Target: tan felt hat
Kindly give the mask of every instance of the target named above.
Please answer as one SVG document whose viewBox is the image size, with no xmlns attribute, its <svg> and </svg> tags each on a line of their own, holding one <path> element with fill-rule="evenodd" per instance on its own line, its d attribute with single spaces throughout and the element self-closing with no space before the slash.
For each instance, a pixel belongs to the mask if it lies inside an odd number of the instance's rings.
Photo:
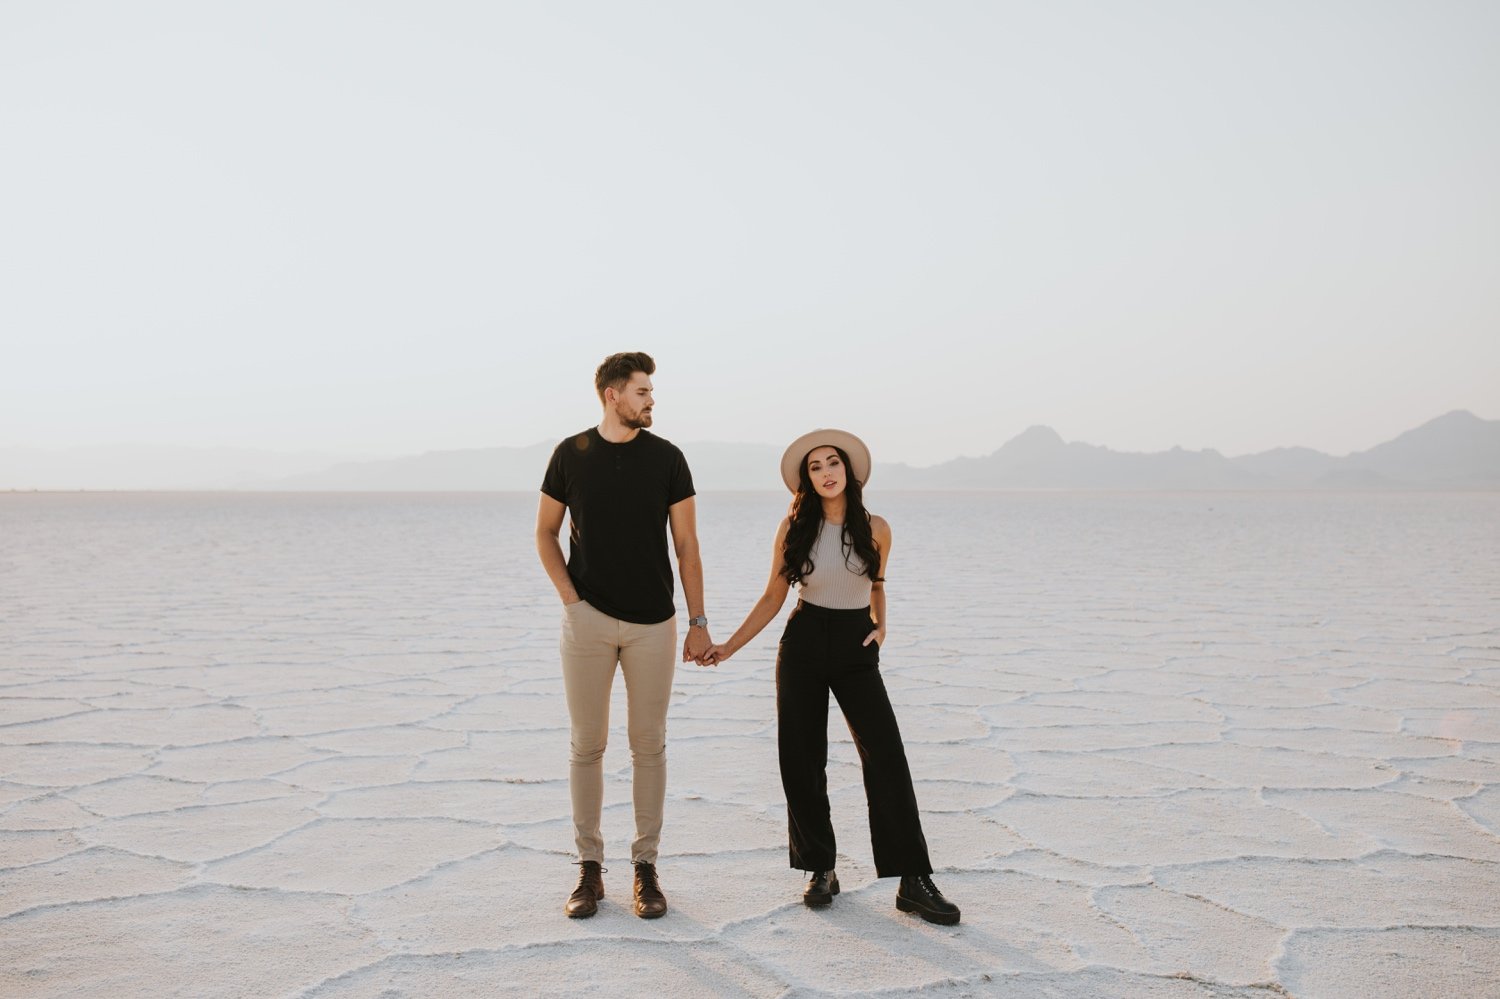
<svg viewBox="0 0 1500 999">
<path fill-rule="evenodd" d="M 781 472 L 783 481 L 794 494 L 798 489 L 801 467 L 808 453 L 815 448 L 823 446 L 833 446 L 841 449 L 848 455 L 854 479 L 862 486 L 868 482 L 872 467 L 870 451 L 863 441 L 852 433 L 836 429 L 818 429 L 800 436 L 787 447 L 781 459 Z"/>
</svg>

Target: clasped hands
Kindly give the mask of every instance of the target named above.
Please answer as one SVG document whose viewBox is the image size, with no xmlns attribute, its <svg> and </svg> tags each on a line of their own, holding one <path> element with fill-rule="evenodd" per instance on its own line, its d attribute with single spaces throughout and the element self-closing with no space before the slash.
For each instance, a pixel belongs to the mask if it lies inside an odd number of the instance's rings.
<svg viewBox="0 0 1500 999">
<path fill-rule="evenodd" d="M 700 666 L 714 667 L 723 661 L 728 659 L 733 653 L 728 650 L 727 645 L 721 644 L 716 644 L 710 646 L 697 661 Z"/>
<path fill-rule="evenodd" d="M 714 667 L 732 655 L 726 645 L 713 643 L 705 627 L 690 627 L 684 645 L 682 662 L 693 661 L 701 667 Z"/>
<path fill-rule="evenodd" d="M 691 661 L 706 667 L 717 666 L 719 659 L 712 654 L 721 647 L 714 645 L 705 626 L 690 626 L 683 645 L 682 659 L 684 663 Z"/>
<path fill-rule="evenodd" d="M 727 644 L 713 644 L 709 638 L 706 629 L 691 628 L 684 645 L 683 662 L 693 661 L 702 667 L 714 667 L 728 659 L 734 654 Z M 883 626 L 878 626 L 869 633 L 860 645 L 867 648 L 871 643 L 884 644 L 885 630 Z M 707 642 L 706 647 L 695 645 L 693 631 L 703 630 L 703 639 Z"/>
</svg>

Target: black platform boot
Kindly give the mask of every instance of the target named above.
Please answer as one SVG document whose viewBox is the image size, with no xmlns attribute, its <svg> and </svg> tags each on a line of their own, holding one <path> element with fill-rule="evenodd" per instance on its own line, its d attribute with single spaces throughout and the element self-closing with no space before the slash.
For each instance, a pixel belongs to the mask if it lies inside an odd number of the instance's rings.
<svg viewBox="0 0 1500 999">
<path fill-rule="evenodd" d="M 839 893 L 840 889 L 837 874 L 833 870 L 813 872 L 811 878 L 806 885 L 803 895 L 803 902 L 810 907 L 825 907 L 831 904 L 833 896 Z"/>
<path fill-rule="evenodd" d="M 916 912 L 926 921 L 946 925 L 957 924 L 960 920 L 960 909 L 946 899 L 936 887 L 929 875 L 909 875 L 901 878 L 896 901 L 897 908 L 904 912 Z"/>
</svg>

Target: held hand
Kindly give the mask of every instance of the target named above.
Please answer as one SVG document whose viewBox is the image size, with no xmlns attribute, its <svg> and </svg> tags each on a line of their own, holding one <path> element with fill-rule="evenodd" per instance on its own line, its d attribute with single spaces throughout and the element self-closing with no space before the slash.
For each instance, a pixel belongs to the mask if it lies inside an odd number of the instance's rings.
<svg viewBox="0 0 1500 999">
<path fill-rule="evenodd" d="M 700 665 L 711 666 L 716 666 L 720 663 L 728 659 L 732 654 L 725 645 L 714 645 L 706 652 L 700 661 Z"/>
<path fill-rule="evenodd" d="M 862 643 L 862 647 L 867 647 L 873 642 L 879 643 L 880 645 L 884 645 L 885 639 L 885 628 L 881 626 L 876 628 L 866 637 Z"/>
<path fill-rule="evenodd" d="M 704 661 L 704 656 L 712 649 L 713 644 L 706 627 L 690 627 L 684 642 L 682 658 L 683 662 L 693 661 L 700 665 L 713 665 Z"/>
</svg>

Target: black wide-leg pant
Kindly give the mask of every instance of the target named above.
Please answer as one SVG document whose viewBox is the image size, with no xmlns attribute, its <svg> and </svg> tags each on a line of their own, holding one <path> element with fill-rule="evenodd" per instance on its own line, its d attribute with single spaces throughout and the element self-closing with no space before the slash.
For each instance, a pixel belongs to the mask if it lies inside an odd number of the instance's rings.
<svg viewBox="0 0 1500 999">
<path fill-rule="evenodd" d="M 836 843 L 831 820 L 826 777 L 829 692 L 835 696 L 844 715 L 861 760 L 877 877 L 930 874 L 932 869 L 899 728 L 879 670 L 879 645 L 860 645 L 874 627 L 868 608 L 838 611 L 800 601 L 789 618 L 779 646 L 776 669 L 779 761 L 788 810 L 791 868 L 821 872 L 835 867 Z"/>
</svg>

